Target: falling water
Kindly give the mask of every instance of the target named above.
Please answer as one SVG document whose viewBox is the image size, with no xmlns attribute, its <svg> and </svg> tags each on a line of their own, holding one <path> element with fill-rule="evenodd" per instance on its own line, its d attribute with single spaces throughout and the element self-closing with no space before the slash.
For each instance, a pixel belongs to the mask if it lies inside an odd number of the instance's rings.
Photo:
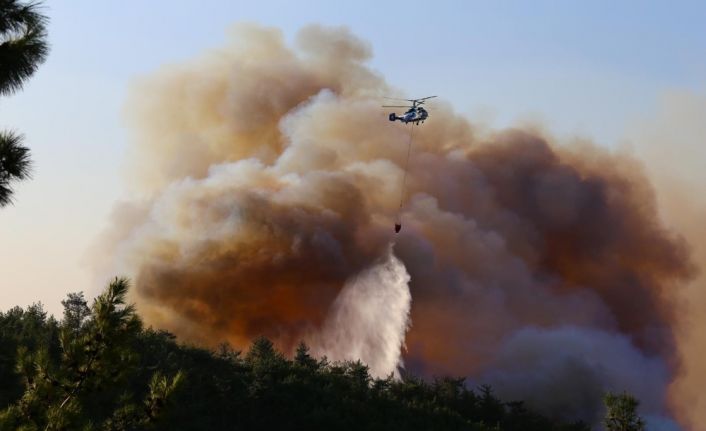
<svg viewBox="0 0 706 431">
<path fill-rule="evenodd" d="M 408 285 L 410 278 L 404 265 L 394 254 L 390 245 L 389 251 L 383 260 L 348 280 L 335 302 L 314 349 L 319 354 L 323 354 L 333 360 L 359 359 L 370 367 L 371 376 L 382 377 L 397 373 L 398 368 L 401 364 L 401 352 L 404 345 L 405 334 L 410 325 L 409 314 L 411 303 L 411 295 Z"/>
</svg>

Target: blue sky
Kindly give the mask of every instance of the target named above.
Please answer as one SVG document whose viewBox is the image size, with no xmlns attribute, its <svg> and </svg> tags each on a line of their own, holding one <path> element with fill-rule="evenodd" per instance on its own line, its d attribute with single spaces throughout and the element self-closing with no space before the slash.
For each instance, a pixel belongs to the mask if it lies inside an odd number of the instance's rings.
<svg viewBox="0 0 706 431">
<path fill-rule="evenodd" d="M 184 61 L 224 42 L 227 28 L 237 22 L 253 22 L 280 28 L 289 40 L 305 24 L 345 25 L 374 48 L 371 66 L 411 96 L 439 95 L 471 118 L 481 118 L 499 128 L 527 118 L 542 121 L 548 129 L 561 136 L 583 135 L 605 146 L 619 145 L 626 137 L 626 126 L 658 110 L 662 96 L 669 91 L 703 92 L 706 88 L 706 2 L 599 1 L 587 2 L 551 1 L 341 2 L 309 1 L 120 1 L 57 0 L 46 2 L 52 51 L 48 60 L 20 94 L 0 100 L 0 127 L 22 130 L 34 154 L 35 178 L 18 187 L 15 205 L 0 210 L 0 309 L 41 299 L 52 312 L 60 309 L 59 300 L 69 291 L 95 291 L 86 261 L 90 245 L 107 222 L 112 204 L 125 194 L 121 167 L 129 137 L 121 113 L 130 81 L 166 64 Z"/>
</svg>

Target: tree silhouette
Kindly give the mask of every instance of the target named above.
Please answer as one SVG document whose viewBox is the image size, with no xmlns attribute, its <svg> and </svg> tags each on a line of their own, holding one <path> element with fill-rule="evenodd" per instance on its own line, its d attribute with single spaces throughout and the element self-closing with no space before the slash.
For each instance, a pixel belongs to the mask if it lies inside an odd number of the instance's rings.
<svg viewBox="0 0 706 431">
<path fill-rule="evenodd" d="M 309 348 L 304 342 L 300 342 L 296 350 L 294 359 L 296 364 L 309 369 L 316 369 L 318 365 L 318 361 L 309 354 Z"/>
<path fill-rule="evenodd" d="M 30 171 L 31 163 L 29 155 L 29 149 L 21 145 L 22 137 L 12 132 L 6 131 L 0 131 L 0 207 L 4 206 L 10 203 L 13 192 L 12 185 L 14 181 L 27 179 L 30 175 Z"/>
<path fill-rule="evenodd" d="M 626 393 L 616 394 L 609 392 L 604 396 L 604 403 L 606 407 L 606 415 L 604 419 L 604 424 L 607 431 L 644 431 L 645 427 L 645 423 L 637 414 L 637 408 L 639 405 L 639 401 L 631 395 Z"/>
<path fill-rule="evenodd" d="M 45 59 L 48 52 L 48 45 L 46 39 L 46 17 L 40 13 L 41 2 L 21 2 L 17 0 L 0 0 L 0 95 L 9 95 L 21 89 L 24 83 Z M 0 207 L 10 204 L 13 192 L 12 183 L 22 180 L 29 178 L 31 165 L 28 148 L 22 146 L 23 136 L 11 131 L 1 131 L 0 136 Z"/>
</svg>

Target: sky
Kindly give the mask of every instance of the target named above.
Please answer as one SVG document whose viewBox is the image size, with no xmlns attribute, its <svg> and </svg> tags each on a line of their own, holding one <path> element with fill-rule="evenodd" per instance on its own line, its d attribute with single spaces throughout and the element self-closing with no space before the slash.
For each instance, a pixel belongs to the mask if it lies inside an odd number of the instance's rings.
<svg viewBox="0 0 706 431">
<path fill-rule="evenodd" d="M 92 245 L 108 224 L 115 201 L 128 197 L 124 166 L 130 135 L 124 120 L 124 106 L 131 83 L 165 65 L 188 61 L 206 50 L 223 46 L 229 28 L 237 22 L 250 22 L 280 28 L 289 41 L 306 24 L 345 26 L 373 47 L 372 67 L 412 98 L 436 94 L 473 120 L 503 127 L 525 121 L 538 121 L 558 137 L 583 136 L 609 148 L 626 144 L 630 125 L 657 112 L 664 95 L 672 91 L 699 92 L 706 90 L 706 3 L 700 2 L 605 1 L 585 2 L 538 1 L 340 2 L 310 1 L 145 1 L 100 2 L 84 0 L 46 1 L 51 49 L 48 60 L 18 94 L 0 99 L 0 128 L 22 131 L 34 161 L 34 178 L 17 186 L 14 205 L 0 209 L 0 310 L 41 301 L 51 313 L 61 312 L 60 300 L 70 291 L 98 292 L 91 268 Z"/>
</svg>

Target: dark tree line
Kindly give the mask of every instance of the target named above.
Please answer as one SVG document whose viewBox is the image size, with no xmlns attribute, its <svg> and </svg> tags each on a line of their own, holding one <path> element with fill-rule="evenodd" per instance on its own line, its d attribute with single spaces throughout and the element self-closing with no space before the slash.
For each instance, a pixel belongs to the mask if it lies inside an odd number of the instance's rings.
<svg viewBox="0 0 706 431">
<path fill-rule="evenodd" d="M 24 309 L 17 307 L 0 314 L 0 430 L 302 430 L 426 430 L 581 431 L 590 429 L 583 423 L 560 423 L 534 412 L 519 401 L 506 402 L 497 398 L 490 387 L 468 388 L 463 378 L 442 378 L 429 382 L 409 375 L 401 379 L 371 377 L 367 366 L 360 362 L 334 362 L 311 356 L 306 345 L 301 344 L 292 358 L 285 357 L 267 338 L 257 338 L 245 354 L 234 350 L 226 344 L 212 351 L 178 343 L 173 335 L 143 326 L 133 307 L 125 303 L 128 282 L 117 278 L 90 306 L 81 294 L 71 294 L 63 301 L 64 313 L 60 321 L 46 314 L 39 303 Z M 642 428 L 617 428 L 625 423 L 641 426 L 634 414 L 637 401 L 626 395 L 612 395 L 610 401 L 615 407 L 605 422 L 612 429 L 638 430 Z"/>
</svg>

